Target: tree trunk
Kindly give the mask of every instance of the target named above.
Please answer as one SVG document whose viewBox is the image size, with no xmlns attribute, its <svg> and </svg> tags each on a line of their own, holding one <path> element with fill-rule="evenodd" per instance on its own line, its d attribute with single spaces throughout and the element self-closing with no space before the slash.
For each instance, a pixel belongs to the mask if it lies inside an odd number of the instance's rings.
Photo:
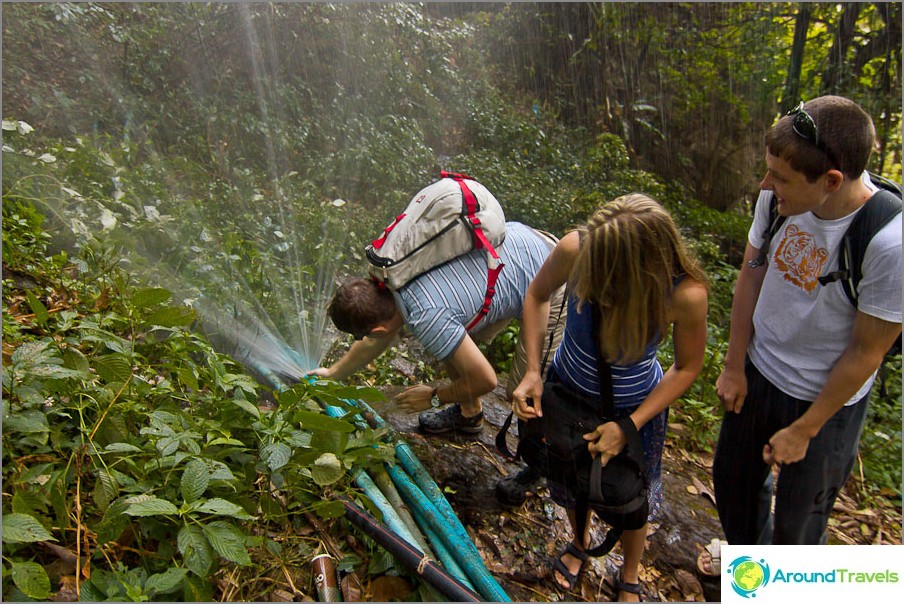
<svg viewBox="0 0 904 604">
<path fill-rule="evenodd" d="M 828 65 L 823 77 L 821 94 L 835 94 L 842 88 L 845 77 L 845 57 L 852 42 L 856 24 L 861 8 L 861 3 L 843 3 L 842 12 L 835 33 L 833 43 L 828 55 Z"/>
<path fill-rule="evenodd" d="M 789 69 L 784 93 L 782 97 L 782 114 L 790 111 L 799 102 L 800 79 L 805 47 L 812 9 L 809 4 L 802 3 L 796 17 Z"/>
</svg>

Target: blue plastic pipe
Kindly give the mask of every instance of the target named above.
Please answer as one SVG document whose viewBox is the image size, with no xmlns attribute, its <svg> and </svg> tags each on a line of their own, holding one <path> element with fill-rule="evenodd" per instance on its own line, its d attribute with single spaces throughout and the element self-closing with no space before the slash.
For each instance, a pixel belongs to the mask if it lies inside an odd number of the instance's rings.
<svg viewBox="0 0 904 604">
<path fill-rule="evenodd" d="M 507 602 L 511 600 L 487 569 L 476 547 L 446 498 L 406 443 L 396 437 L 395 442 L 396 456 L 404 472 L 387 464 L 387 468 L 403 497 L 409 492 L 411 500 L 405 499 L 413 510 L 419 510 L 431 529 L 435 531 L 454 554 L 459 564 L 465 571 L 483 597 L 495 602 Z M 384 420 L 365 401 L 346 401 L 366 411 L 369 417 L 377 428 L 388 426 Z"/>
<path fill-rule="evenodd" d="M 419 550 L 375 520 L 356 504 L 344 498 L 340 498 L 345 506 L 345 517 L 369 535 L 404 564 L 408 568 L 425 579 L 427 583 L 436 587 L 450 601 L 480 601 L 479 595 L 456 579 L 427 557 Z"/>
</svg>

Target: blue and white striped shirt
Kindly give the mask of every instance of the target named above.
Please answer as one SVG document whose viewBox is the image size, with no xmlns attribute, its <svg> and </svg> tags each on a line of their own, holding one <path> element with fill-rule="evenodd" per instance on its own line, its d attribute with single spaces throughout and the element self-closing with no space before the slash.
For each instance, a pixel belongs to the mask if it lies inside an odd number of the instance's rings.
<svg viewBox="0 0 904 604">
<path fill-rule="evenodd" d="M 395 292 L 397 305 L 407 326 L 428 352 L 441 360 L 448 358 L 460 344 L 466 333 L 465 327 L 482 307 L 487 284 L 487 255 L 485 250 L 474 250 L 420 276 Z M 524 299 L 529 283 L 537 273 L 551 250 L 548 242 L 529 226 L 515 222 L 507 222 L 504 244 L 497 249 L 504 266 L 495 287 L 496 292 L 487 314 L 472 331 L 476 333 L 486 326 L 505 320 L 521 318 Z"/>
<path fill-rule="evenodd" d="M 571 294 L 568 301 L 566 326 L 562 341 L 553 359 L 552 366 L 559 378 L 565 385 L 578 392 L 594 397 L 599 397 L 600 388 L 597 367 L 597 351 L 593 331 L 591 306 L 585 303 L 579 312 L 577 308 L 577 298 Z M 647 348 L 643 358 L 638 362 L 627 365 L 610 364 L 611 370 L 615 409 L 633 408 L 642 403 L 663 376 L 663 370 L 656 357 L 658 342 L 653 342 Z"/>
</svg>

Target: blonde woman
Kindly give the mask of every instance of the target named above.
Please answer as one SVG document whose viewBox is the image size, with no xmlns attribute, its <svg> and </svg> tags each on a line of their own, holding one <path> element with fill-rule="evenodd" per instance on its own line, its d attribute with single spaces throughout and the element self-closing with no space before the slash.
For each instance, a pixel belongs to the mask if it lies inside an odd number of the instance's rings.
<svg viewBox="0 0 904 604">
<path fill-rule="evenodd" d="M 513 410 L 518 417 L 528 421 L 542 415 L 543 382 L 540 353 L 552 295 L 567 281 L 569 294 L 565 334 L 544 379 L 555 380 L 583 395 L 600 397 L 596 355 L 601 353 L 611 367 L 615 414 L 630 417 L 642 436 L 649 491 L 649 520 L 657 515 L 662 499 L 661 462 L 669 407 L 687 390 L 702 369 L 705 349 L 708 292 L 705 275 L 692 255 L 668 212 L 657 201 L 644 194 L 632 193 L 606 204 L 585 224 L 562 238 L 530 284 L 524 304 L 522 334 L 528 358 L 527 372 L 513 394 Z M 589 517 L 583 523 L 583 534 L 577 534 L 573 495 L 563 486 L 548 479 L 552 500 L 566 508 L 574 535 L 571 544 L 550 564 L 557 586 L 568 591 L 576 585 L 590 546 Z M 624 564 L 615 583 L 619 601 L 640 601 L 639 569 L 648 527 L 625 531 L 621 538 Z M 616 422 L 607 422 L 585 435 L 591 455 L 600 456 L 604 464 L 625 447 L 625 436 Z M 664 372 L 657 359 L 657 347 L 671 328 L 675 363 Z M 591 328 L 594 304 L 600 311 L 599 332 L 595 338 Z"/>
</svg>

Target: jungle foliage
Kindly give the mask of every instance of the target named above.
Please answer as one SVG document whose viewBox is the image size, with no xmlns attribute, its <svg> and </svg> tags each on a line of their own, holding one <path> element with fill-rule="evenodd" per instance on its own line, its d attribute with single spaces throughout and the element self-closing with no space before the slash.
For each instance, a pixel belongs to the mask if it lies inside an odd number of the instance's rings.
<svg viewBox="0 0 904 604">
<path fill-rule="evenodd" d="M 852 97 L 873 113 L 882 144 L 872 169 L 901 180 L 901 4 L 645 3 L 454 4 L 4 3 L 3 13 L 3 599 L 46 600 L 75 576 L 83 599 L 103 601 L 255 599 L 268 593 L 264 578 L 312 556 L 322 538 L 301 526 L 338 521 L 337 496 L 352 493 L 352 473 L 390 458 L 382 432 L 320 414 L 324 404 L 348 408 L 345 399 L 380 397 L 379 391 L 354 385 L 435 377 L 436 367 L 417 359 L 402 378 L 383 359 L 345 385 L 304 381 L 281 390 L 237 358 L 277 363 L 279 359 L 242 356 L 248 335 L 273 334 L 317 363 L 336 340 L 322 309 L 338 278 L 361 273 L 362 248 L 440 167 L 471 173 L 497 194 L 509 217 L 561 235 L 605 201 L 638 189 L 659 198 L 673 213 L 706 266 L 711 282 L 710 326 L 705 371 L 673 412 L 675 445 L 701 453 L 713 448 L 721 409 L 713 391 L 727 340 L 731 293 L 761 170 L 761 136 L 790 99 L 832 92 Z M 889 360 L 863 438 L 854 488 L 861 500 L 901 507 L 901 356 Z M 517 334 L 509 330 L 487 352 L 502 371 Z M 348 549 L 342 568 L 367 566 L 369 551 Z"/>
</svg>

